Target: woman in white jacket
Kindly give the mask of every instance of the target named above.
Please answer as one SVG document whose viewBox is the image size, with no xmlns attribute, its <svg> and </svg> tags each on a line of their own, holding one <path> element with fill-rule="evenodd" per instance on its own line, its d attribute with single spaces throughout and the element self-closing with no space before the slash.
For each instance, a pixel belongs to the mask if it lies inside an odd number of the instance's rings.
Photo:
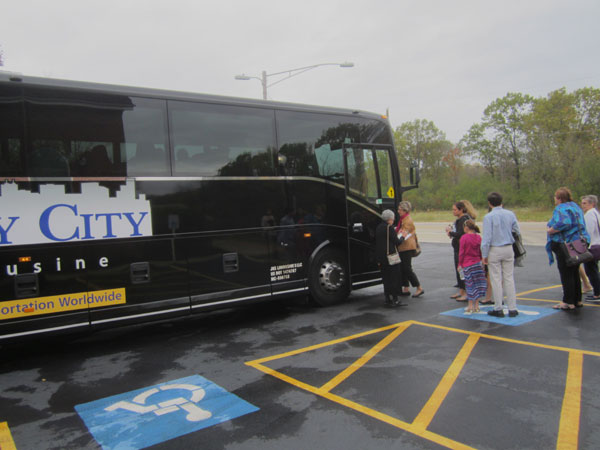
<svg viewBox="0 0 600 450">
<path fill-rule="evenodd" d="M 590 236 L 590 245 L 600 245 L 600 214 L 597 209 L 598 199 L 595 195 L 586 195 L 581 198 L 581 206 L 584 212 L 584 218 L 587 232 Z M 593 294 L 586 297 L 586 301 L 595 303 L 600 301 L 600 276 L 598 268 L 598 262 L 594 260 L 584 263 L 584 268 L 587 276 L 593 288 Z"/>
</svg>

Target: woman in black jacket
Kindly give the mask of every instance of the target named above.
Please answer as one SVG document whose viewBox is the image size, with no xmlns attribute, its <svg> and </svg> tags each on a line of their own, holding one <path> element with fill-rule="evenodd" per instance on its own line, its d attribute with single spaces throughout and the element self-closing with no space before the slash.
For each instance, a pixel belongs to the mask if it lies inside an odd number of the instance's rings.
<svg viewBox="0 0 600 450">
<path fill-rule="evenodd" d="M 386 306 L 407 306 L 399 301 L 399 295 L 401 295 L 401 283 L 402 277 L 399 264 L 390 265 L 387 256 L 389 254 L 397 253 L 397 246 L 404 241 L 406 235 L 406 231 L 401 232 L 400 238 L 395 231 L 393 225 L 395 217 L 393 211 L 389 210 L 385 210 L 382 214 L 383 222 L 378 225 L 375 235 L 376 239 L 376 258 L 382 274 L 383 284 L 384 288 L 385 302 Z"/>
<path fill-rule="evenodd" d="M 451 298 L 456 299 L 456 301 L 467 301 L 464 278 L 462 280 L 457 269 L 459 256 L 460 244 L 460 239 L 464 233 L 464 223 L 468 220 L 473 218 L 469 216 L 467 208 L 463 201 L 459 201 L 453 204 L 453 215 L 457 218 L 453 226 L 451 225 L 447 226 L 446 229 L 447 234 L 452 240 L 452 245 L 454 253 L 454 267 L 456 274 L 457 284 L 459 289 L 458 293 L 451 296 Z"/>
</svg>

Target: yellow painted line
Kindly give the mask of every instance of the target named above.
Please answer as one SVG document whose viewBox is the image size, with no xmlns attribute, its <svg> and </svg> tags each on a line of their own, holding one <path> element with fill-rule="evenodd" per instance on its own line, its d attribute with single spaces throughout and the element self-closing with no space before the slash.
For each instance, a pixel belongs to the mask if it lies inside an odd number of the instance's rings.
<svg viewBox="0 0 600 450">
<path fill-rule="evenodd" d="M 556 448 L 561 450 L 568 449 L 576 450 L 578 447 L 578 436 L 580 416 L 581 391 L 582 383 L 583 357 L 582 353 L 570 352 L 569 357 L 564 398 L 563 399 L 557 444 Z"/>
<path fill-rule="evenodd" d="M 394 340 L 412 324 L 410 323 L 404 323 L 398 327 L 352 364 L 328 382 L 321 387 L 320 392 L 324 393 L 329 392 L 341 383 L 359 369 Z"/>
<path fill-rule="evenodd" d="M 560 303 L 560 301 L 559 300 L 543 299 L 534 298 L 526 297 L 517 297 L 517 300 L 537 301 L 541 302 Z"/>
<path fill-rule="evenodd" d="M 412 423 L 417 429 L 426 430 L 458 377 L 470 355 L 474 347 L 479 339 L 479 335 L 471 334 L 468 338 L 450 366 L 430 398 Z"/>
<path fill-rule="evenodd" d="M 276 355 L 255 360 L 254 361 L 246 362 L 246 365 L 260 364 L 279 359 L 322 348 L 344 342 L 361 337 L 396 328 L 404 324 L 410 324 L 414 321 L 403 322 L 356 334 L 346 337 L 329 341 L 319 344 Z"/>
<path fill-rule="evenodd" d="M 0 450 L 17 450 L 15 445 L 9 428 L 7 422 L 0 422 Z"/>
<path fill-rule="evenodd" d="M 471 335 L 471 334 L 478 335 L 479 337 L 506 342 L 529 346 L 567 352 L 576 352 L 585 355 L 597 356 L 600 357 L 600 352 L 596 352 L 587 350 L 548 345 L 533 342 L 523 341 L 507 338 L 496 336 L 477 333 L 455 328 L 432 324 L 429 324 L 415 321 L 414 324 L 434 328 L 446 330 L 459 333 Z"/>
<path fill-rule="evenodd" d="M 473 448 L 464 444 L 429 431 L 419 429 L 412 425 L 404 421 L 339 396 L 302 382 L 254 361 L 245 363 L 265 373 L 295 386 L 339 404 L 403 430 L 410 432 L 418 436 L 436 443 L 451 449 L 474 450 Z"/>
<path fill-rule="evenodd" d="M 561 351 L 569 353 L 569 366 L 561 416 L 557 448 L 577 449 L 579 422 L 583 355 L 600 356 L 600 352 L 569 348 L 524 341 L 473 332 L 455 328 L 410 320 L 342 338 L 245 363 L 247 365 L 299 388 L 317 395 L 438 444 L 453 449 L 473 449 L 467 445 L 429 431 L 427 429 L 463 368 L 478 340 L 482 338 L 546 349 Z M 425 406 L 411 424 L 352 401 L 331 393 L 330 390 L 346 379 L 366 363 L 411 325 L 419 325 L 468 335 L 467 340 Z M 302 382 L 261 364 L 262 363 L 300 354 L 391 329 L 395 329 L 354 363 L 320 388 Z"/>
<path fill-rule="evenodd" d="M 577 449 L 579 442 L 579 418 L 581 411 L 581 383 L 583 371 L 583 354 L 572 351 L 569 355 L 569 366 L 567 370 L 567 380 L 565 388 L 565 395 L 563 399 L 563 405 L 560 414 L 560 423 L 558 427 L 558 438 L 556 441 L 556 448 L 561 450 L 566 449 Z"/>
<path fill-rule="evenodd" d="M 517 294 L 517 297 L 528 294 L 536 292 L 558 288 L 559 288 L 563 285 L 555 285 L 551 286 L 540 288 L 530 290 L 522 292 Z"/>
</svg>

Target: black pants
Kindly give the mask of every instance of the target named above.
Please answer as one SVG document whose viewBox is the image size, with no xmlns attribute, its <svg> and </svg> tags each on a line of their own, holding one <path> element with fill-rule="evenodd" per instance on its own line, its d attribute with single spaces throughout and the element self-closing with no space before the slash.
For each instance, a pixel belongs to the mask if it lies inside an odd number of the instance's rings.
<svg viewBox="0 0 600 450">
<path fill-rule="evenodd" d="M 406 251 L 399 252 L 401 263 L 402 268 L 401 269 L 402 281 L 401 283 L 403 287 L 409 287 L 409 283 L 414 287 L 420 286 L 420 283 L 417 277 L 412 268 L 412 261 L 414 250 L 408 250 Z"/>
<path fill-rule="evenodd" d="M 582 298 L 581 287 L 581 281 L 579 275 L 579 265 L 569 267 L 566 263 L 566 258 L 564 254 L 560 243 L 552 242 L 551 245 L 551 249 L 555 255 L 563 290 L 563 302 L 569 304 L 576 304 L 581 303 Z"/>
<path fill-rule="evenodd" d="M 401 282 L 400 264 L 390 266 L 389 264 L 383 263 L 380 267 L 383 282 L 384 292 L 386 299 L 390 298 L 395 299 L 397 298 L 401 291 L 400 281 Z"/>
<path fill-rule="evenodd" d="M 600 275 L 598 269 L 598 262 L 594 260 L 584 263 L 584 268 L 587 276 L 593 288 L 593 296 L 600 296 Z"/>
<path fill-rule="evenodd" d="M 464 280 L 460 279 L 460 276 L 457 270 L 459 259 L 459 250 L 455 249 L 454 249 L 454 266 L 456 278 L 459 289 L 466 289 Z"/>
</svg>

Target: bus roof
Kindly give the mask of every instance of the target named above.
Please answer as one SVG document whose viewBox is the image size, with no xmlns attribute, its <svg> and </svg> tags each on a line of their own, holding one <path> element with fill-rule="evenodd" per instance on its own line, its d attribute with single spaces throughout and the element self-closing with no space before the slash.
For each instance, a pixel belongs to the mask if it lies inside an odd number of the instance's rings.
<svg viewBox="0 0 600 450">
<path fill-rule="evenodd" d="M 358 116 L 374 119 L 387 119 L 384 115 L 364 111 L 341 108 L 311 105 L 296 103 L 225 96 L 159 89 L 97 83 L 29 76 L 23 75 L 19 73 L 0 70 L 0 83 L 12 83 L 26 86 L 43 87 L 49 87 L 92 92 L 147 97 L 162 99 L 228 104 L 243 106 L 264 107 L 276 109 Z"/>
</svg>

